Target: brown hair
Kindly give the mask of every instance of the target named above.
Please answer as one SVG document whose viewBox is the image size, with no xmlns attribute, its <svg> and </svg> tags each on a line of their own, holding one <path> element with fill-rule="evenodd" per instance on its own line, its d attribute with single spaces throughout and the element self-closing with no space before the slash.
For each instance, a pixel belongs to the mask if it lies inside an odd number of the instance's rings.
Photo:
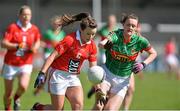
<svg viewBox="0 0 180 111">
<path fill-rule="evenodd" d="M 73 21 L 81 21 L 80 26 L 82 30 L 86 29 L 88 27 L 93 28 L 97 28 L 97 24 L 95 19 L 91 17 L 92 16 L 88 13 L 80 13 L 75 15 L 72 17 L 76 20 Z"/>
<path fill-rule="evenodd" d="M 123 13 L 122 16 L 122 18 L 120 22 L 123 24 L 125 23 L 127 19 L 136 19 L 138 22 L 139 20 L 138 16 L 132 13 L 130 14 Z"/>
<path fill-rule="evenodd" d="M 97 26 L 97 24 L 94 18 L 91 17 L 89 13 L 78 13 L 80 14 L 73 15 L 65 14 L 61 16 L 56 16 L 56 18 L 60 20 L 59 26 L 62 26 L 63 27 L 73 23 L 77 21 L 81 21 L 80 24 L 81 29 L 83 30 L 88 27 L 92 28 L 96 28 Z M 54 18 L 53 22 L 55 20 Z"/>
<path fill-rule="evenodd" d="M 82 20 L 80 24 L 81 29 L 83 30 L 87 28 L 88 27 L 93 28 L 97 28 L 97 24 L 94 18 L 90 17 L 89 17 L 82 19 Z"/>
</svg>

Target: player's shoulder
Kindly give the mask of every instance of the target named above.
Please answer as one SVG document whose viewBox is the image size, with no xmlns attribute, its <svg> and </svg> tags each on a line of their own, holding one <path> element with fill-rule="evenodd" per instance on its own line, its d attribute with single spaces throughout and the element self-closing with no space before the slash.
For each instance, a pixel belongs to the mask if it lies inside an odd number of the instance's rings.
<svg viewBox="0 0 180 111">
<path fill-rule="evenodd" d="M 123 30 L 121 29 L 116 29 L 118 30 L 114 30 L 110 32 L 109 31 L 108 37 L 109 39 L 113 37 L 116 38 L 121 37 L 123 32 Z"/>
<path fill-rule="evenodd" d="M 123 29 L 119 29 L 119 28 L 115 30 L 114 30 L 108 33 L 111 35 L 114 35 L 117 34 L 115 35 L 123 33 Z"/>
<path fill-rule="evenodd" d="M 138 34 L 134 34 L 132 37 L 132 39 L 138 41 L 142 43 L 142 42 L 145 43 L 149 42 L 147 38 L 143 36 Z"/>
<path fill-rule="evenodd" d="M 66 42 L 71 43 L 75 41 L 76 39 L 76 33 L 74 32 L 67 34 L 64 38 L 63 40 L 68 41 Z"/>
<path fill-rule="evenodd" d="M 32 29 L 37 30 L 39 30 L 38 26 L 37 26 L 34 24 L 32 24 Z"/>
<path fill-rule="evenodd" d="M 76 38 L 76 34 L 77 33 L 73 32 L 68 34 L 67 33 L 66 38 L 71 39 L 75 39 Z"/>
<path fill-rule="evenodd" d="M 17 28 L 19 26 L 14 22 L 10 24 L 9 23 L 8 28 Z"/>
<path fill-rule="evenodd" d="M 18 30 L 19 27 L 18 26 L 15 22 L 10 24 L 9 24 L 6 29 L 6 31 L 14 31 Z"/>
<path fill-rule="evenodd" d="M 144 41 L 148 41 L 149 40 L 145 37 L 141 35 L 138 36 L 140 40 Z"/>
</svg>

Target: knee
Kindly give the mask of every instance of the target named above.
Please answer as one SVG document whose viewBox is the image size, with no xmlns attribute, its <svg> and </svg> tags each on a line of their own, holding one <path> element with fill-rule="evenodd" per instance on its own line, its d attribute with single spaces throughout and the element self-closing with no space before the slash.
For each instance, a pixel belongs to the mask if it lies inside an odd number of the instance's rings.
<svg viewBox="0 0 180 111">
<path fill-rule="evenodd" d="M 75 102 L 77 103 L 73 103 L 72 108 L 74 110 L 82 110 L 83 108 L 83 102 Z"/>
<path fill-rule="evenodd" d="M 20 88 L 21 92 L 23 92 L 27 91 L 28 87 L 24 85 L 21 85 Z"/>
<path fill-rule="evenodd" d="M 127 95 L 131 95 L 135 92 L 135 88 L 131 87 L 130 86 L 127 92 Z"/>
</svg>

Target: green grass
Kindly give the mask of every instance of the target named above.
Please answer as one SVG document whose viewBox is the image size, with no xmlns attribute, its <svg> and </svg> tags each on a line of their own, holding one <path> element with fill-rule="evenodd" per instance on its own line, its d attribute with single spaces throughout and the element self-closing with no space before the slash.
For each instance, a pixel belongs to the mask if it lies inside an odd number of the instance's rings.
<svg viewBox="0 0 180 111">
<path fill-rule="evenodd" d="M 147 110 L 145 109 L 151 110 L 155 110 L 153 109 L 160 110 L 180 110 L 180 81 L 176 80 L 175 78 L 171 79 L 168 79 L 166 74 L 160 73 L 147 73 L 149 74 L 144 74 L 144 78 L 145 79 L 141 80 L 137 77 L 135 77 L 136 81 L 136 87 L 134 96 L 133 101 L 131 107 L 131 109 L 137 110 L 141 109 L 142 110 Z M 49 104 L 50 102 L 50 96 L 45 92 L 41 92 L 39 96 L 33 96 L 33 83 L 37 73 L 35 70 L 32 75 L 32 77 L 29 88 L 26 93 L 22 96 L 21 101 L 22 106 L 21 109 L 30 109 L 35 102 L 40 102 L 45 104 Z M 86 96 L 87 92 L 91 86 L 89 82 L 86 77 L 86 74 L 82 73 L 80 77 L 84 90 L 84 94 L 85 100 L 84 105 L 84 109 L 91 109 L 94 103 L 94 97 L 90 98 L 92 99 L 87 99 Z M 0 109 L 4 109 L 3 103 L 4 85 L 3 80 L 4 79 L 0 78 Z M 65 109 L 71 109 L 69 104 L 66 100 L 65 105 Z M 14 89 L 16 89 L 17 80 L 16 82 L 15 80 L 15 85 Z"/>
</svg>

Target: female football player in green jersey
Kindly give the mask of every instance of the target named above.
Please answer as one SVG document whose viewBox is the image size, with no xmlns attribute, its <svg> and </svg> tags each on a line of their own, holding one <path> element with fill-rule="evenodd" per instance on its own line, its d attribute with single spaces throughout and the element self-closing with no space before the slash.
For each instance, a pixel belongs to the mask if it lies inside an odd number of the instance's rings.
<svg viewBox="0 0 180 111">
<path fill-rule="evenodd" d="M 98 109 L 102 108 L 100 103 L 104 103 L 103 109 L 106 110 L 119 110 L 126 93 L 129 86 L 129 80 L 132 73 L 136 74 L 137 73 L 141 71 L 156 58 L 157 54 L 154 48 L 152 47 L 147 39 L 143 37 L 141 37 L 136 33 L 138 24 L 138 17 L 134 14 L 125 14 L 127 15 L 123 15 L 121 22 L 123 26 L 124 29 L 120 29 L 110 32 L 110 33 L 107 38 L 100 42 L 99 47 L 107 49 L 106 50 L 106 63 L 102 66 L 106 72 L 106 77 L 104 81 L 100 84 L 99 83 L 99 88 L 95 91 L 97 91 L 96 96 L 96 102 L 94 106 L 94 109 Z M 142 51 L 146 51 L 149 55 L 143 62 L 135 62 L 139 52 L 144 52 Z M 108 99 L 107 100 L 104 98 L 108 97 Z"/>
</svg>

